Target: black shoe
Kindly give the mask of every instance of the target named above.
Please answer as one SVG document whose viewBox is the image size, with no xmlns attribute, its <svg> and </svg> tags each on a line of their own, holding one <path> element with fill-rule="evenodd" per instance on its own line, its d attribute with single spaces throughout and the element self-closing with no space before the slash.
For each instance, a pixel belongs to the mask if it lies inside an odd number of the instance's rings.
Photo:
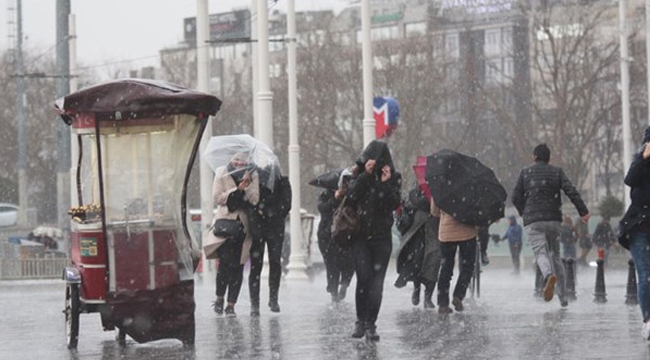
<svg viewBox="0 0 650 360">
<path fill-rule="evenodd" d="M 259 305 L 251 305 L 250 316 L 254 316 L 259 317 L 260 315 Z"/>
<path fill-rule="evenodd" d="M 358 321 L 355 323 L 355 327 L 353 332 L 351 335 L 352 338 L 357 338 L 357 339 L 361 338 L 365 335 L 366 331 L 366 327 L 364 322 Z"/>
<path fill-rule="evenodd" d="M 568 301 L 566 297 L 559 297 L 560 301 L 561 307 L 566 308 L 564 307 L 568 307 Z"/>
<path fill-rule="evenodd" d="M 420 287 L 414 287 L 412 295 L 412 304 L 415 306 L 419 305 L 420 301 Z"/>
<path fill-rule="evenodd" d="M 402 288 L 406 286 L 407 285 L 407 281 L 402 277 L 400 275 L 396 281 L 394 285 L 394 286 L 398 288 Z"/>
<path fill-rule="evenodd" d="M 425 299 L 424 302 L 424 308 L 427 309 L 434 309 L 435 307 L 435 306 L 431 299 Z"/>
<path fill-rule="evenodd" d="M 461 312 L 464 310 L 464 306 L 463 305 L 462 300 L 461 300 L 457 298 L 453 298 L 452 301 L 452 305 L 453 305 L 455 310 L 459 312 Z"/>
<path fill-rule="evenodd" d="M 380 336 L 377 334 L 375 325 L 369 325 L 366 327 L 365 336 L 366 334 L 366 339 L 370 341 L 376 342 L 380 340 Z"/>
<path fill-rule="evenodd" d="M 214 312 L 219 315 L 222 315 L 224 311 L 224 301 L 225 300 L 221 299 L 213 302 L 212 305 Z"/>
<path fill-rule="evenodd" d="M 271 311 L 272 312 L 279 313 L 280 311 L 280 307 L 277 300 L 273 300 L 269 301 L 269 304 L 268 304 Z"/>
<path fill-rule="evenodd" d="M 236 314 L 234 310 L 234 306 L 230 305 L 227 305 L 224 312 L 226 316 L 227 317 L 236 317 Z"/>
<path fill-rule="evenodd" d="M 444 315 L 453 313 L 453 310 L 448 306 L 439 306 L 438 311 L 439 314 Z"/>
<path fill-rule="evenodd" d="M 481 264 L 484 266 L 490 265 L 488 264 L 490 263 L 487 253 L 482 253 L 481 258 Z"/>
<path fill-rule="evenodd" d="M 341 301 L 346 297 L 347 287 L 342 285 L 339 290 L 338 295 L 338 301 Z"/>
</svg>

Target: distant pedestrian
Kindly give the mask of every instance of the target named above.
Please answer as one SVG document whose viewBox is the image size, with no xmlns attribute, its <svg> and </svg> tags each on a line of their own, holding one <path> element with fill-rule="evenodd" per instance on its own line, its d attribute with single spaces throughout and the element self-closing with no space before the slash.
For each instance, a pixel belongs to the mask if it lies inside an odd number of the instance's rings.
<svg viewBox="0 0 650 360">
<path fill-rule="evenodd" d="M 559 238 L 561 230 L 561 223 L 563 219 L 561 209 L 562 202 L 560 193 L 562 190 L 572 202 L 584 222 L 589 220 L 589 211 L 577 190 L 566 176 L 562 168 L 550 165 L 550 150 L 546 144 L 540 144 L 535 147 L 533 153 L 534 163 L 521 171 L 512 195 L 512 202 L 523 217 L 524 227 L 535 255 L 535 260 L 541 271 L 544 281 L 543 297 L 545 301 L 552 301 L 556 289 L 562 307 L 569 306 L 565 294 L 565 275 L 564 266 L 560 258 Z"/>
<path fill-rule="evenodd" d="M 438 240 L 438 232 L 439 218 L 430 215 L 430 202 L 426 195 L 416 185 L 409 193 L 401 208 L 400 213 L 397 217 L 397 227 L 402 236 L 397 256 L 397 266 L 398 278 L 394 285 L 399 288 L 405 286 L 411 280 L 415 286 L 412 295 L 412 304 L 417 306 L 420 302 L 421 283 L 425 287 L 423 304 L 425 309 L 431 309 L 435 308 L 432 297 L 438 278 L 441 259 L 440 250 L 440 244 Z"/>
<path fill-rule="evenodd" d="M 588 223 L 583 221 L 578 215 L 574 222 L 574 229 L 578 238 L 578 244 L 581 250 L 580 258 L 579 256 L 578 260 L 578 264 L 584 266 L 588 266 L 587 259 L 589 253 L 593 246 L 590 233 L 589 234 Z"/>
<path fill-rule="evenodd" d="M 576 243 L 578 236 L 574 228 L 572 220 L 570 216 L 565 216 L 562 225 L 561 224 L 560 240 L 562 247 L 563 258 L 568 259 L 576 259 L 577 254 Z"/>
<path fill-rule="evenodd" d="M 645 129 L 642 148 L 637 151 L 624 180 L 625 184 L 631 188 L 630 195 L 631 203 L 620 222 L 618 239 L 620 244 L 630 251 L 637 271 L 638 287 L 638 300 L 642 314 L 643 320 L 642 335 L 644 339 L 650 340 L 650 218 L 650 126 Z"/>
<path fill-rule="evenodd" d="M 603 249 L 604 255 L 603 261 L 605 265 L 607 265 L 611 246 L 616 240 L 612 227 L 610 223 L 610 217 L 605 216 L 597 226 L 594 232 L 592 239 L 593 244 L 597 246 L 598 249 Z"/>
<path fill-rule="evenodd" d="M 516 216 L 512 215 L 508 217 L 509 225 L 502 239 L 507 239 L 514 268 L 514 273 L 519 275 L 520 271 L 520 255 L 522 247 L 522 228 L 517 221 Z"/>
<path fill-rule="evenodd" d="M 250 226 L 253 237 L 253 241 L 250 251 L 251 267 L 248 280 L 251 305 L 251 316 L 259 316 L 261 275 L 265 250 L 265 244 L 268 251 L 268 257 L 269 275 L 268 279 L 269 289 L 269 299 L 268 306 L 272 312 L 280 312 L 279 299 L 279 289 L 282 273 L 281 259 L 285 230 L 285 219 L 291 208 L 292 191 L 288 177 L 280 175 L 280 170 L 277 166 L 275 169 L 259 169 L 259 201 L 250 214 Z"/>
<path fill-rule="evenodd" d="M 393 211 L 400 205 L 401 174 L 395 170 L 389 148 L 385 143 L 375 140 L 369 143 L 356 163 L 355 177 L 351 180 L 347 194 L 347 200 L 351 206 L 355 206 L 360 214 L 361 226 L 360 232 L 356 239 L 352 239 L 352 251 L 354 256 L 357 281 L 355 296 L 355 303 L 357 319 L 352 337 L 359 338 L 364 336 L 371 341 L 379 341 L 379 336 L 376 331 L 376 322 L 382 301 L 383 285 L 392 249 L 392 239 Z"/>
<path fill-rule="evenodd" d="M 453 293 L 452 305 L 456 311 L 464 311 L 463 301 L 472 276 L 475 264 L 477 247 L 477 226 L 462 223 L 438 207 L 432 199 L 431 201 L 431 214 L 435 217 L 439 217 L 439 237 L 441 253 L 441 267 L 438 282 L 438 310 L 439 314 L 448 314 L 453 312 L 449 305 L 449 299 L 450 283 L 453 275 L 453 271 L 455 263 L 456 252 L 459 251 L 459 275 Z"/>
<path fill-rule="evenodd" d="M 319 249 L 323 258 L 326 270 L 327 284 L 327 292 L 330 294 L 332 302 L 338 302 L 344 299 L 354 273 L 354 262 L 350 249 L 344 248 L 332 241 L 331 230 L 334 212 L 342 200 L 335 197 L 335 190 L 329 189 L 324 189 L 318 197 L 318 208 L 320 215 L 320 220 L 317 232 Z"/>
</svg>

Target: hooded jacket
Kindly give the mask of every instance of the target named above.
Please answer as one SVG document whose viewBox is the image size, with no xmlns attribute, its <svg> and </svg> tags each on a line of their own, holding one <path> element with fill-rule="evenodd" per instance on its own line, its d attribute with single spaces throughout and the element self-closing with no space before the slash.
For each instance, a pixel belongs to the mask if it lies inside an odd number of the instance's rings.
<svg viewBox="0 0 650 360">
<path fill-rule="evenodd" d="M 347 194 L 348 202 L 357 208 L 360 215 L 361 225 L 360 238 L 364 240 L 369 238 L 390 236 L 393 222 L 393 212 L 400 203 L 401 174 L 395 170 L 389 148 L 385 143 L 375 140 L 370 143 L 356 161 L 358 168 L 358 175 L 351 180 Z M 384 165 L 389 165 L 392 174 L 390 179 L 385 182 L 381 182 L 381 170 Z M 371 159 L 376 160 L 374 171 L 371 175 L 365 171 L 365 163 Z"/>
<path fill-rule="evenodd" d="M 645 224 L 644 228 L 649 224 L 650 216 L 650 159 L 643 159 L 643 152 L 645 146 L 642 146 L 636 154 L 623 182 L 631 188 L 630 195 L 631 203 L 620 222 L 618 238 L 620 244 L 627 249 L 629 249 L 630 236 L 635 232 L 640 231 L 649 231 L 644 229 L 640 229 L 640 225 Z M 650 125 L 645 130 L 644 135 L 643 144 L 650 142 Z"/>
</svg>

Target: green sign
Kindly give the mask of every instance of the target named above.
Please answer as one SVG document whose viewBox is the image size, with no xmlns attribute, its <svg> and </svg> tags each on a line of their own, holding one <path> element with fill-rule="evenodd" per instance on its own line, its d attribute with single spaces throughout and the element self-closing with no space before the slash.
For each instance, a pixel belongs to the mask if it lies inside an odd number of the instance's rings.
<svg viewBox="0 0 650 360">
<path fill-rule="evenodd" d="M 373 23 L 378 23 L 393 22 L 400 21 L 403 17 L 403 13 L 400 12 L 396 13 L 380 14 L 372 16 L 371 21 Z"/>
<path fill-rule="evenodd" d="M 97 245 L 98 241 L 97 238 L 81 238 L 80 241 L 80 255 L 83 256 L 89 257 L 90 256 L 97 256 L 98 254 L 98 249 Z"/>
</svg>

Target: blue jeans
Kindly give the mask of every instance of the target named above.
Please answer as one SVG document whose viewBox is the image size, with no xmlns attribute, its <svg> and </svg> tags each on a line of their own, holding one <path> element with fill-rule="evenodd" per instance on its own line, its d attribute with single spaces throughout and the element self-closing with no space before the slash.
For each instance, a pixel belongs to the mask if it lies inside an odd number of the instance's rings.
<svg viewBox="0 0 650 360">
<path fill-rule="evenodd" d="M 650 234 L 643 232 L 636 232 L 631 234 L 631 239 L 629 248 L 634 262 L 637 273 L 638 291 L 638 300 L 644 321 L 650 320 Z"/>
</svg>

